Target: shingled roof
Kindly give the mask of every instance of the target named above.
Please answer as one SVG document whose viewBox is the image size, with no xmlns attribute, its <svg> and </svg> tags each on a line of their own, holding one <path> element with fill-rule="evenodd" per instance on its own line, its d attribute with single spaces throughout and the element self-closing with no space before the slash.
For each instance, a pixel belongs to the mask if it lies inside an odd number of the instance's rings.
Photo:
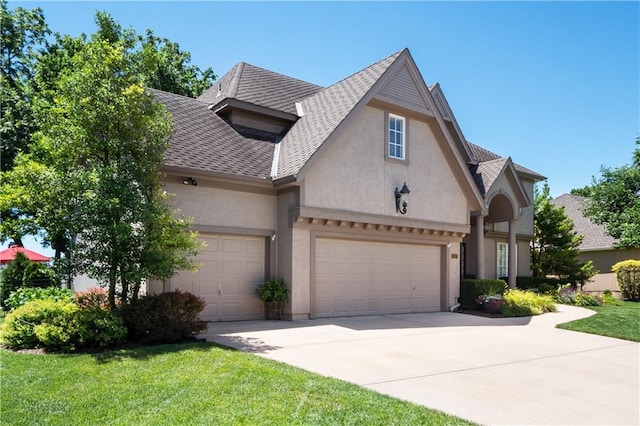
<svg viewBox="0 0 640 426">
<path fill-rule="evenodd" d="M 237 64 L 209 89 L 196 99 L 150 89 L 156 98 L 166 106 L 173 116 L 174 131 L 165 158 L 165 165 L 202 171 L 266 179 L 271 178 L 277 179 L 296 175 L 351 112 L 366 96 L 396 60 L 404 53 L 409 54 L 407 49 L 403 49 L 327 88 L 286 76 L 242 62 Z M 213 112 L 226 98 L 288 114 L 294 118 L 300 116 L 278 144 L 268 143 L 277 140 L 272 133 L 268 135 L 232 124 Z M 496 178 L 492 173 L 493 169 L 504 164 L 505 158 L 469 142 L 468 147 L 478 164 L 472 172 L 481 172 L 473 176 L 480 189 L 488 189 Z M 545 179 L 540 174 L 514 163 L 516 171 L 537 179 Z M 276 173 L 272 176 L 274 152 L 278 152 Z"/>
<path fill-rule="evenodd" d="M 475 160 L 480 163 L 485 162 L 496 160 L 505 157 L 503 157 L 475 144 L 467 141 L 467 143 Z M 518 164 L 514 163 L 515 168 L 517 172 L 527 175 L 537 180 L 544 180 L 545 177 L 534 171 Z"/>
<path fill-rule="evenodd" d="M 284 177 L 296 174 L 367 93 L 402 52 L 402 50 L 358 72 L 302 101 L 301 106 L 304 114 L 292 127 L 282 141 L 277 173 L 277 177 Z"/>
<path fill-rule="evenodd" d="M 550 202 L 556 206 L 563 206 L 565 210 L 565 214 L 574 222 L 574 229 L 579 235 L 583 235 L 584 239 L 579 247 L 580 250 L 602 250 L 613 249 L 617 240 L 611 236 L 607 235 L 604 227 L 593 222 L 583 214 L 583 208 L 587 198 L 570 194 L 563 194 Z"/>
<path fill-rule="evenodd" d="M 472 167 L 471 171 L 477 186 L 483 196 L 487 193 L 500 174 L 508 160 L 508 158 L 498 158 L 493 160 L 482 162 L 477 165 Z"/>
<path fill-rule="evenodd" d="M 173 117 L 173 133 L 170 139 L 170 145 L 165 154 L 165 165 L 186 168 L 206 172 L 212 172 L 261 178 L 269 178 L 274 148 L 274 144 L 265 142 L 259 139 L 245 136 L 231 126 L 215 113 L 208 109 L 208 104 L 199 100 L 153 89 L 148 89 L 158 101 L 164 104 Z"/>
<path fill-rule="evenodd" d="M 234 99 L 294 115 L 296 114 L 295 102 L 300 101 L 322 90 L 320 86 L 270 71 L 265 69 L 242 62 L 236 65 L 217 82 L 200 96 L 197 99 L 210 105 L 215 105 L 226 99 Z"/>
</svg>

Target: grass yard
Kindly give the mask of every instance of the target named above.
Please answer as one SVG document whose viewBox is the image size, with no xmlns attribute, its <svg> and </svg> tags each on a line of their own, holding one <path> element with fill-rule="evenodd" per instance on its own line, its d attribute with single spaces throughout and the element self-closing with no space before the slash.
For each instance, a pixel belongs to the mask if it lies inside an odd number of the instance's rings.
<svg viewBox="0 0 640 426">
<path fill-rule="evenodd" d="M 557 325 L 558 328 L 600 335 L 633 341 L 640 342 L 640 302 L 633 302 L 627 301 L 621 306 L 603 306 L 589 307 L 597 312 L 595 316 Z"/>
<path fill-rule="evenodd" d="M 468 425 L 472 423 L 440 412 L 382 395 L 348 383 L 318 375 L 253 355 L 219 347 L 208 343 L 191 343 L 120 350 L 97 354 L 63 355 L 39 355 L 0 351 L 2 374 L 0 425 L 52 425 L 99 424 L 103 425 L 216 424 L 288 424 L 355 424 Z"/>
</svg>

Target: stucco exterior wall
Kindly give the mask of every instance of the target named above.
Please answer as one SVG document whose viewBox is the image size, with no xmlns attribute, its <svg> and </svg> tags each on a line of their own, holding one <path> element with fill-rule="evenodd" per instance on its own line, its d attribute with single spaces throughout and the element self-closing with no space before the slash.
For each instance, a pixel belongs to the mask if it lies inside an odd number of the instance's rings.
<svg viewBox="0 0 640 426">
<path fill-rule="evenodd" d="M 170 199 L 171 204 L 180 210 L 178 213 L 193 218 L 193 225 L 205 225 L 221 227 L 262 229 L 276 229 L 278 210 L 276 196 L 270 195 L 208 187 L 202 184 L 195 186 L 167 183 L 164 190 L 173 195 Z"/>
<path fill-rule="evenodd" d="M 468 210 L 467 201 L 428 124 L 411 118 L 406 118 L 407 162 L 386 158 L 385 111 L 367 106 L 354 117 L 350 124 L 322 154 L 322 160 L 312 164 L 304 177 L 304 188 L 301 199 L 301 205 L 389 216 L 400 216 L 395 210 L 394 188 L 399 188 L 406 182 L 411 191 L 408 211 L 404 218 L 417 219 L 459 224 L 468 224 Z"/>
</svg>

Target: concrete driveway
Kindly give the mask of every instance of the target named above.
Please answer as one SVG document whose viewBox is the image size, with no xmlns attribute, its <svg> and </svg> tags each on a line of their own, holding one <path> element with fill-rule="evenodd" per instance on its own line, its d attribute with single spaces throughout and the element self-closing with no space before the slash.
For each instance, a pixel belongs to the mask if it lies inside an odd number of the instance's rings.
<svg viewBox="0 0 640 426">
<path fill-rule="evenodd" d="M 592 315 L 593 310 L 559 305 L 559 312 L 530 318 L 494 319 L 455 313 L 408 314 L 341 318 L 292 322 L 257 321 L 228 323 L 210 323 L 206 336 L 208 340 L 289 364 L 317 373 L 342 379 L 376 391 L 450 413 L 483 424 L 509 424 L 640 425 L 640 344 L 622 340 L 556 329 L 556 324 Z"/>
</svg>

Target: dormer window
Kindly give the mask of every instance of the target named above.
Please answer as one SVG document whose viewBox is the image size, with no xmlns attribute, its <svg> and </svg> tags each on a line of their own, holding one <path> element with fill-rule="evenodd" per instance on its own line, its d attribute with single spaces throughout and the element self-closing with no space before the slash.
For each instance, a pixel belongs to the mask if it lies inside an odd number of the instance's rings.
<svg viewBox="0 0 640 426">
<path fill-rule="evenodd" d="M 388 117 L 388 157 L 403 160 L 405 159 L 405 145 L 406 147 L 405 139 L 406 129 L 405 122 L 405 118 L 397 115 L 389 114 Z"/>
</svg>

